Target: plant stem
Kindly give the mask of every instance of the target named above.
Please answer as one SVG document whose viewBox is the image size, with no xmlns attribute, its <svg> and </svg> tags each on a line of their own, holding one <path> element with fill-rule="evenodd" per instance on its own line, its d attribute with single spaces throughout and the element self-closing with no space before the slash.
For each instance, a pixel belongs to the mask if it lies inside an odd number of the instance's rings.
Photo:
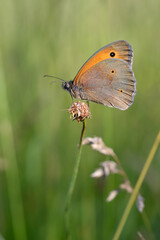
<svg viewBox="0 0 160 240">
<path fill-rule="evenodd" d="M 82 130 L 81 132 L 80 141 L 79 143 L 77 155 L 75 161 L 73 172 L 69 188 L 68 192 L 67 197 L 65 208 L 65 219 L 66 235 L 66 239 L 70 239 L 69 226 L 69 209 L 72 196 L 76 181 L 78 173 L 80 161 L 82 145 L 83 138 L 85 133 L 86 126 L 86 122 L 84 119 L 83 124 Z"/>
<path fill-rule="evenodd" d="M 134 202 L 136 198 L 142 184 L 147 172 L 152 161 L 157 150 L 158 146 L 160 143 L 160 132 L 159 132 L 151 149 L 147 159 L 139 177 L 136 184 L 134 189 L 127 206 L 124 212 L 119 225 L 113 238 L 113 240 L 118 240 L 122 231 L 126 221 L 130 212 Z"/>
<path fill-rule="evenodd" d="M 130 182 L 128 177 L 126 173 L 121 165 L 120 161 L 119 160 L 119 159 L 115 153 L 114 153 L 112 157 L 113 157 L 119 167 L 124 178 L 124 179 L 129 181 Z"/>
</svg>

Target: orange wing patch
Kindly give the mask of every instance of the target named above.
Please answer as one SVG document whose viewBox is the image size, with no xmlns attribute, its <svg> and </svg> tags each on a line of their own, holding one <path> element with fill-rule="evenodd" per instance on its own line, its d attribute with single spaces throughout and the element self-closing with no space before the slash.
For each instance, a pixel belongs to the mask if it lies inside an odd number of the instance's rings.
<svg viewBox="0 0 160 240">
<path fill-rule="evenodd" d="M 79 80 L 79 77 L 85 72 L 99 62 L 109 58 L 116 58 L 121 59 L 125 61 L 130 65 L 132 65 L 133 52 L 131 47 L 130 44 L 123 40 L 115 42 L 114 42 L 108 45 L 107 45 L 99 50 L 88 59 L 79 71 L 74 79 L 74 85 L 78 84 Z"/>
</svg>

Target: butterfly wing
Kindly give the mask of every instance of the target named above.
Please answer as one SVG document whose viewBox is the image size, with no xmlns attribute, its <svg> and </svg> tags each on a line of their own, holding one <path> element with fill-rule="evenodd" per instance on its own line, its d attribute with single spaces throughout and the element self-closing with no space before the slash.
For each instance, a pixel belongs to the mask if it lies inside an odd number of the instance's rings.
<svg viewBox="0 0 160 240">
<path fill-rule="evenodd" d="M 75 85 L 79 82 L 80 78 L 81 75 L 93 66 L 99 62 L 100 62 L 106 59 L 112 59 L 116 58 L 121 59 L 127 62 L 130 66 L 132 65 L 133 53 L 132 48 L 130 44 L 123 40 L 121 40 L 109 44 L 100 49 L 91 56 L 85 63 L 81 68 L 74 79 L 74 80 L 73 84 Z"/>
<path fill-rule="evenodd" d="M 110 107 L 114 107 L 122 110 L 126 110 L 133 102 L 136 91 L 136 82 L 132 71 L 130 66 L 128 65 L 126 61 L 119 59 L 107 59 L 98 63 L 87 70 L 79 77 L 79 81 L 75 88 L 75 96 L 76 94 L 76 90 L 79 95 L 80 93 L 80 98 L 86 100 L 96 102 Z"/>
</svg>

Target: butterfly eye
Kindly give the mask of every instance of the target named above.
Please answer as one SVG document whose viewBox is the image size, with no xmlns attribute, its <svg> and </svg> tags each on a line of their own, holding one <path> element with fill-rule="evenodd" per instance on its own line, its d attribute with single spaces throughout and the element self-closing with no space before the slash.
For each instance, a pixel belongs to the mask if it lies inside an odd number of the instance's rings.
<svg viewBox="0 0 160 240">
<path fill-rule="evenodd" d="M 114 57 L 115 56 L 115 52 L 111 52 L 110 55 L 110 57 Z"/>
<path fill-rule="evenodd" d="M 123 89 L 119 89 L 120 92 L 123 93 Z"/>
</svg>

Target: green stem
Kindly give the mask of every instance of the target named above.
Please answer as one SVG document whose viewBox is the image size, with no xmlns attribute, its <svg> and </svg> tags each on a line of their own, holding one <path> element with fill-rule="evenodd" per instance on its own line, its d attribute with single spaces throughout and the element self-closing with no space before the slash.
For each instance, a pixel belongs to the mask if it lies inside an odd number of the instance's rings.
<svg viewBox="0 0 160 240">
<path fill-rule="evenodd" d="M 136 198 L 142 184 L 147 172 L 152 161 L 157 150 L 158 146 L 160 142 L 160 131 L 157 136 L 150 152 L 144 166 L 138 179 L 134 189 L 127 206 L 122 217 L 119 225 L 113 238 L 113 240 L 118 240 L 122 231 L 126 221 L 130 212 L 134 202 Z"/>
<path fill-rule="evenodd" d="M 69 209 L 72 196 L 76 181 L 78 173 L 80 161 L 82 147 L 82 143 L 85 132 L 86 126 L 86 122 L 84 119 L 83 123 L 83 127 L 82 128 L 80 140 L 77 154 L 75 161 L 75 163 L 72 176 L 68 192 L 67 197 L 65 208 L 65 220 L 66 234 L 66 238 L 68 239 L 70 238 L 69 227 Z"/>
</svg>

